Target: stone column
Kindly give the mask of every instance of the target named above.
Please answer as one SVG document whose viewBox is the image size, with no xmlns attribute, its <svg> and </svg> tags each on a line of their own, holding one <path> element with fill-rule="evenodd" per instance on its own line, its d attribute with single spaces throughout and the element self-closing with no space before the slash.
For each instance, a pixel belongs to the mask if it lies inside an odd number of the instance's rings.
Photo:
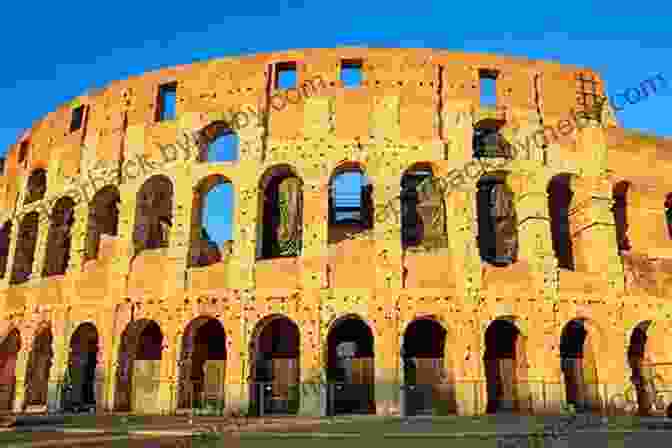
<svg viewBox="0 0 672 448">
<path fill-rule="evenodd" d="M 328 252 L 327 242 L 328 228 L 327 224 L 328 214 L 328 189 L 325 180 L 317 179 L 309 183 L 304 181 L 303 200 L 304 207 L 303 214 L 303 226 L 301 259 L 302 265 L 301 284 L 307 289 L 318 291 L 328 284 L 327 273 Z"/>
</svg>

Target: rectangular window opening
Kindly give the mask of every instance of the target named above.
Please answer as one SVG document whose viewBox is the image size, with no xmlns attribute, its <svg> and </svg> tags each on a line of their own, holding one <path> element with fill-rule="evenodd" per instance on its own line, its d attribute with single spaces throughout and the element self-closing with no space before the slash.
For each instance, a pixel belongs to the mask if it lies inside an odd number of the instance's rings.
<svg viewBox="0 0 672 448">
<path fill-rule="evenodd" d="M 176 116 L 176 112 L 175 108 L 176 104 L 176 99 L 177 83 L 175 82 L 161 85 L 159 89 L 159 97 L 157 113 L 157 121 L 162 121 L 175 120 Z"/>
<path fill-rule="evenodd" d="M 285 89 L 296 88 L 297 84 L 297 69 L 296 62 L 282 62 L 275 65 L 275 89 Z"/>
<path fill-rule="evenodd" d="M 81 105 L 71 110 L 72 112 L 70 130 L 71 133 L 76 131 L 82 128 L 84 119 L 85 109 L 85 105 Z"/>
<path fill-rule="evenodd" d="M 480 106 L 490 106 L 495 107 L 497 102 L 496 93 L 496 80 L 498 76 L 497 70 L 483 69 L 479 71 L 480 93 Z"/>
<path fill-rule="evenodd" d="M 363 65 L 362 60 L 342 60 L 341 67 L 340 79 L 342 82 L 344 87 L 349 88 L 358 87 L 362 85 L 363 78 L 362 71 L 362 67 Z"/>
</svg>

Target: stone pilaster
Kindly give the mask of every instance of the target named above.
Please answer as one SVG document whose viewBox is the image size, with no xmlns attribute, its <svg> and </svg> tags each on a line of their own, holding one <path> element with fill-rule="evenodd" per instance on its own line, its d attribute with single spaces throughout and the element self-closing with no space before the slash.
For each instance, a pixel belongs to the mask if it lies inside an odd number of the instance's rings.
<svg viewBox="0 0 672 448">
<path fill-rule="evenodd" d="M 47 403 L 48 412 L 60 412 L 63 408 L 63 397 L 69 353 L 69 340 L 73 330 L 70 318 L 70 311 L 66 309 L 62 309 L 54 313 L 55 317 L 54 321 L 62 323 L 53 327 L 53 352 L 52 365 L 49 373 Z"/>
<path fill-rule="evenodd" d="M 230 263 L 231 273 L 231 287 L 244 290 L 254 288 L 254 265 L 261 246 L 261 226 L 257 224 L 257 220 L 261 218 L 258 214 L 258 204 L 259 198 L 258 189 L 252 185 L 243 185 L 235 196 L 239 199 L 239 203 L 235 210 L 237 214 L 236 219 L 236 224 L 233 229 L 233 236 L 234 242 L 232 250 L 233 251 Z M 234 188 L 239 188 L 235 183 Z"/>
<path fill-rule="evenodd" d="M 30 279 L 35 279 L 40 278 L 45 264 L 49 232 L 52 223 L 46 211 L 41 211 L 39 219 L 37 239 L 35 249 Z M 51 209 L 47 212 L 51 214 Z"/>
<path fill-rule="evenodd" d="M 386 138 L 395 141 L 400 141 L 400 97 L 397 95 L 391 95 L 387 96 L 378 96 L 373 98 L 373 110 L 370 116 L 370 135 L 380 139 Z"/>
<path fill-rule="evenodd" d="M 473 158 L 473 133 L 474 115 L 471 103 L 463 103 L 452 101 L 445 101 L 441 116 L 442 134 L 447 146 L 444 159 L 453 160 L 457 162 L 465 163 Z"/>
<path fill-rule="evenodd" d="M 520 177 L 517 182 L 513 182 L 518 223 L 519 257 L 529 263 L 534 275 L 538 295 L 550 299 L 557 299 L 557 262 L 552 245 L 552 238 L 548 205 L 548 195 L 546 191 L 547 180 L 545 176 L 537 176 L 532 173 L 526 173 L 524 177 Z"/>
<path fill-rule="evenodd" d="M 481 261 L 477 241 L 477 232 L 476 195 L 477 191 L 475 185 L 463 185 L 463 187 L 459 190 L 444 193 L 447 207 L 448 231 L 452 254 L 454 254 L 454 260 L 463 260 L 459 263 L 455 263 L 455 273 L 457 281 L 457 293 L 468 303 L 476 303 L 478 299 L 478 292 L 481 287 Z"/>
<path fill-rule="evenodd" d="M 397 289 L 402 287 L 402 268 L 401 227 L 401 207 L 399 179 L 395 176 L 375 184 L 374 189 L 374 228 L 376 259 L 376 277 L 375 284 L 377 289 Z"/>
<path fill-rule="evenodd" d="M 13 405 L 14 407 L 14 412 L 23 412 L 25 405 L 25 392 L 27 372 L 27 368 L 29 356 L 32 346 L 31 335 L 22 336 L 21 347 L 17 355 L 15 370 L 15 396 Z"/>
<path fill-rule="evenodd" d="M 83 202 L 75 206 L 74 213 L 74 222 L 70 230 L 71 239 L 70 254 L 67 270 L 68 273 L 79 272 L 82 270 L 82 265 L 84 258 L 86 248 L 87 232 L 89 216 L 89 208 L 87 203 Z"/>
<path fill-rule="evenodd" d="M 305 289 L 319 290 L 328 284 L 327 274 L 328 248 L 328 189 L 326 184 L 322 184 L 318 181 L 304 184 L 303 199 L 304 208 L 303 213 L 303 228 L 301 257 L 302 261 L 302 274 L 301 283 Z"/>
</svg>

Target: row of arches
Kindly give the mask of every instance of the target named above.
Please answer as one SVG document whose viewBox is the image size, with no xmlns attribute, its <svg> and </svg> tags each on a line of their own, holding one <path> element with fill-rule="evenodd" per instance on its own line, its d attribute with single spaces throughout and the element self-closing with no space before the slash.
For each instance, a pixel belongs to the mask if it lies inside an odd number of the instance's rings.
<svg viewBox="0 0 672 448">
<path fill-rule="evenodd" d="M 301 254 L 303 235 L 303 181 L 291 166 L 282 164 L 269 168 L 260 179 L 257 230 L 257 259 L 295 257 Z M 205 266 L 221 261 L 229 249 L 234 219 L 234 191 L 231 182 L 221 175 L 214 175 L 203 180 L 194 190 L 189 256 L 189 266 Z M 482 260 L 496 266 L 504 266 L 518 260 L 518 221 L 513 193 L 508 184 L 508 172 L 484 174 L 478 181 L 476 198 L 478 230 L 477 240 Z M 417 163 L 404 172 L 401 182 L 401 242 L 404 249 L 446 240 L 447 233 L 446 199 L 434 179 L 434 169 L 430 163 Z M 363 168 L 354 162 L 341 165 L 333 174 L 329 182 L 328 244 L 334 244 L 372 229 L 379 213 L 374 211 L 373 187 Z M 168 247 L 173 224 L 174 186 L 165 175 L 155 175 L 146 181 L 137 193 L 133 246 L 136 254 L 144 250 Z M 561 268 L 575 270 L 577 265 L 576 235 L 571 232 L 576 209 L 571 174 L 559 174 L 552 178 L 547 188 L 552 246 Z M 74 220 L 74 201 L 64 196 L 55 203 L 50 219 L 45 260 L 41 275 L 48 276 L 65 274 L 70 260 L 71 230 Z M 108 185 L 95 194 L 90 205 L 84 260 L 97 259 L 102 235 L 118 236 L 120 194 L 116 187 Z M 23 217 L 18 233 L 11 283 L 21 283 L 28 279 L 32 271 L 37 241 L 39 213 L 33 212 Z M 619 252 L 630 249 L 627 209 L 629 182 L 615 184 L 613 212 Z M 0 273 L 6 273 L 13 223 L 7 222 L 0 230 Z M 668 195 L 665 205 L 671 237 L 672 233 L 672 195 Z M 37 189 L 26 196 L 32 198 L 42 190 Z M 226 231 L 216 239 L 211 233 L 220 233 L 223 227 Z M 218 201 L 208 200 L 213 194 Z"/>
<path fill-rule="evenodd" d="M 271 315 L 261 320 L 252 333 L 249 356 L 252 363 L 248 380 L 250 384 L 251 411 L 257 414 L 296 414 L 301 404 L 301 348 L 300 331 L 295 322 L 283 315 Z M 457 412 L 458 406 L 454 387 L 455 377 L 449 334 L 444 324 L 432 316 L 424 316 L 409 323 L 405 330 L 400 350 L 403 412 L 409 414 L 433 413 L 437 408 L 450 413 Z M 356 315 L 345 315 L 333 322 L 328 330 L 324 352 L 327 388 L 325 412 L 332 414 L 376 413 L 374 335 L 366 321 Z M 183 409 L 200 406 L 205 402 L 225 399 L 227 359 L 231 356 L 226 332 L 221 321 L 203 314 L 191 321 L 182 334 L 177 369 L 176 408 Z M 489 324 L 484 335 L 483 366 L 487 383 L 487 412 L 532 412 L 527 383 L 529 364 L 526 353 L 527 338 L 522 333 L 514 317 L 500 317 Z M 153 411 L 151 400 L 156 404 L 160 365 L 166 342 L 158 322 L 141 319 L 129 322 L 121 336 L 113 407 L 119 411 Z M 584 410 L 598 410 L 604 406 L 598 391 L 598 373 L 590 326 L 582 319 L 573 319 L 565 325 L 560 338 L 560 362 L 565 385 L 565 400 Z M 94 324 L 86 322 L 78 326 L 70 340 L 69 360 L 62 402 L 65 409 L 94 407 L 100 397 L 101 387 L 96 378 L 96 367 L 100 368 L 97 330 Z M 53 338 L 50 328 L 46 326 L 36 332 L 29 357 L 26 381 L 25 406 L 46 404 L 49 378 L 53 355 Z M 631 336 L 628 355 L 641 413 L 646 414 L 654 401 L 645 386 L 647 375 L 643 366 L 650 320 L 637 325 Z M 0 343 L 0 408 L 12 409 L 15 364 L 22 343 L 19 329 L 14 329 Z"/>
</svg>

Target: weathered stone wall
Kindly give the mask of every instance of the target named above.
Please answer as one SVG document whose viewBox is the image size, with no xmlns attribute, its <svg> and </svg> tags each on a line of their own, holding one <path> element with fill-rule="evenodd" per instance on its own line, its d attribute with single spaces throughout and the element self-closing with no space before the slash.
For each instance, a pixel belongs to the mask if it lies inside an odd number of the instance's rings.
<svg viewBox="0 0 672 448">
<path fill-rule="evenodd" d="M 205 315 L 218 319 L 226 334 L 226 400 L 229 406 L 249 400 L 251 346 L 260 322 L 277 313 L 294 321 L 300 332 L 300 381 L 312 381 L 326 362 L 327 333 L 337 318 L 355 313 L 369 325 L 374 337 L 377 412 L 399 413 L 399 383 L 404 381 L 399 352 L 407 326 L 420 316 L 430 316 L 447 330 L 443 361 L 461 415 L 486 411 L 485 333 L 492 321 L 506 319 L 520 331 L 516 360 L 518 409 L 555 413 L 565 399 L 559 347 L 564 326 L 573 319 L 582 319 L 589 334 L 583 348 L 594 357 L 598 397 L 604 404 L 631 385 L 627 353 L 634 327 L 650 320 L 646 359 L 658 363 L 671 361 L 663 348 L 672 341 L 669 326 L 672 267 L 664 260 L 672 255 L 672 238 L 667 234 L 663 204 L 672 184 L 664 175 L 670 171 L 669 143 L 625 134 L 613 120 L 576 129 L 557 142 L 508 164 L 506 184 L 513 193 L 518 224 L 519 259 L 508 267 L 495 267 L 482 261 L 477 250 L 476 177 L 444 196 L 449 247 L 428 253 L 406 253 L 402 248 L 400 219 L 376 222 L 370 237 L 328 244 L 328 186 L 333 172 L 344 165 L 361 166 L 373 185 L 373 204 L 397 203 L 403 171 L 421 161 L 431 165 L 435 175 L 444 176 L 472 161 L 473 124 L 494 114 L 479 107 L 478 69 L 498 69 L 496 118 L 504 123 L 501 132 L 511 142 L 570 117 L 576 105 L 576 73 L 598 76 L 590 70 L 537 61 L 426 50 L 341 49 L 294 51 L 215 60 L 146 73 L 76 98 L 77 103 L 88 106 L 84 127 L 69 133 L 71 104 L 63 105 L 30 128 L 8 152 L 1 188 L 2 221 L 13 220 L 7 272 L 0 286 L 0 341 L 16 327 L 22 340 L 16 363 L 16 410 L 23 406 L 28 353 L 39 325 L 49 325 L 53 332 L 54 356 L 49 375 L 49 406 L 57 406 L 57 385 L 65 376 L 70 338 L 80 323 L 93 322 L 98 330 L 97 405 L 101 410 L 114 407 L 121 344 L 128 324 L 146 319 L 158 323 L 162 336 L 156 407 L 164 412 L 175 409 L 179 359 L 185 331 L 192 319 Z M 249 125 L 239 130 L 239 161 L 210 163 L 179 159 L 120 183 L 119 177 L 92 175 L 99 160 L 121 163 L 143 155 L 156 162 L 163 160 L 159 145 L 174 144 L 185 132 L 197 132 L 232 110 L 254 110 L 269 101 L 269 64 L 296 60 L 298 85 L 320 77 L 324 82 L 314 93 L 269 114 L 268 123 L 249 112 Z M 300 257 L 257 261 L 260 178 L 271 168 L 288 163 L 303 183 L 303 243 Z M 216 175 L 233 182 L 235 206 L 231 255 L 210 266 L 190 267 L 187 259 L 194 227 L 194 192 Z M 138 190 L 155 173 L 169 178 L 174 194 L 168 247 L 134 253 L 133 240 Z M 28 176 L 37 168 L 47 168 L 47 198 L 22 209 L 21 214 L 34 209 L 40 212 L 39 234 L 30 280 L 9 285 L 20 222 L 15 212 L 25 195 Z M 571 234 L 577 266 L 574 270 L 558 268 L 552 245 L 547 188 L 552 177 L 565 173 L 572 177 Z M 67 274 L 43 278 L 51 201 L 66 194 L 76 202 Z M 92 194 L 110 184 L 120 192 L 118 235 L 101 237 L 99 257 L 84 260 Z M 629 181 L 627 208 L 631 249 L 618 254 L 612 203 L 613 188 L 620 181 Z M 176 121 L 155 121 L 158 86 L 177 81 Z M 344 89 L 337 73 L 341 59 L 363 59 L 363 86 Z M 19 164 L 21 141 L 29 141 L 28 158 Z M 672 376 L 661 368 L 657 372 L 672 383 Z M 304 397 L 303 413 L 311 411 Z"/>
</svg>

